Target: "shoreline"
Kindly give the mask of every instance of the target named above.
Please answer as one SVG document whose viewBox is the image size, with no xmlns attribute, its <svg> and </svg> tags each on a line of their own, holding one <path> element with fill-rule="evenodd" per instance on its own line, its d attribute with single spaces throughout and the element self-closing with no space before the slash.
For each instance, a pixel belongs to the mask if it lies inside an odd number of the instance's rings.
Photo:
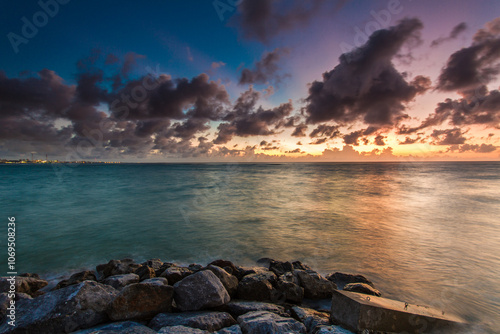
<svg viewBox="0 0 500 334">
<path fill-rule="evenodd" d="M 152 259 L 137 264 L 133 259 L 111 260 L 107 263 L 97 265 L 95 269 L 76 272 L 66 279 L 43 280 L 36 274 L 22 274 L 16 278 L 16 293 L 13 299 L 5 290 L 9 283 L 5 277 L 0 280 L 0 311 L 2 318 L 0 333 L 209 333 L 265 333 L 268 327 L 273 329 L 268 333 L 358 333 L 364 330 L 379 331 L 398 328 L 406 330 L 418 330 L 422 324 L 436 328 L 444 333 L 452 327 L 454 332 L 467 324 L 464 320 L 439 310 L 405 303 L 395 307 L 397 301 L 386 299 L 370 280 L 361 275 L 336 272 L 323 276 L 307 265 L 299 261 L 278 261 L 268 258 L 261 258 L 254 267 L 244 267 L 227 260 L 216 260 L 206 265 L 196 264 L 185 265 Z M 373 307 L 367 314 L 380 310 L 392 316 L 389 324 L 369 315 L 362 325 L 356 320 L 366 316 L 360 309 Z M 14 316 L 9 318 L 9 308 L 13 300 L 16 305 Z M 415 317 L 422 321 L 415 323 Z"/>
</svg>

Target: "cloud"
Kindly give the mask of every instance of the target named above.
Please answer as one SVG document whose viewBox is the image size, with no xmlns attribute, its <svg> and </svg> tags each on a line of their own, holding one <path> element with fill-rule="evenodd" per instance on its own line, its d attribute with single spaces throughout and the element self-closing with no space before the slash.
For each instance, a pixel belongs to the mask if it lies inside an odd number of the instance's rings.
<svg viewBox="0 0 500 334">
<path fill-rule="evenodd" d="M 317 137 L 321 137 L 325 136 L 331 138 L 335 138 L 340 136 L 340 132 L 338 128 L 338 126 L 331 126 L 323 124 L 321 124 L 315 128 L 309 135 L 312 138 Z"/>
<path fill-rule="evenodd" d="M 450 56 L 445 66 L 441 71 L 438 81 L 437 88 L 442 91 L 470 90 L 476 87 L 485 85 L 493 80 L 499 72 L 500 48 L 500 17 L 487 23 L 484 28 L 479 30 L 474 36 L 472 45 L 466 48 L 461 49 Z"/>
<path fill-rule="evenodd" d="M 371 126 L 367 128 L 355 131 L 352 132 L 343 136 L 343 137 L 345 144 L 350 145 L 358 146 L 359 144 L 359 140 L 362 140 L 365 145 L 369 144 L 369 140 L 365 137 L 372 134 L 376 132 L 379 128 Z"/>
<path fill-rule="evenodd" d="M 306 124 L 302 123 L 297 125 L 291 135 L 295 137 L 304 137 L 306 136 L 306 132 L 308 127 Z"/>
<path fill-rule="evenodd" d="M 435 47 L 443 43 L 457 38 L 460 34 L 466 30 L 467 30 L 467 25 L 464 21 L 455 26 L 447 37 L 441 37 L 436 39 L 431 42 L 431 47 Z"/>
<path fill-rule="evenodd" d="M 275 134 L 277 128 L 284 126 L 284 119 L 290 115 L 293 110 L 293 105 L 291 100 L 276 107 L 269 109 L 265 109 L 261 107 L 256 107 L 261 94 L 251 87 L 247 91 L 243 92 L 234 104 L 232 111 L 226 114 L 223 120 L 228 123 L 221 123 L 218 127 L 218 132 L 217 137 L 214 141 L 215 144 L 223 144 L 228 142 L 235 136 L 243 137 L 265 135 Z"/>
<path fill-rule="evenodd" d="M 463 135 L 461 128 L 453 128 L 455 129 L 437 130 L 433 130 L 431 137 L 435 139 L 431 144 L 438 145 L 455 145 L 464 144 L 467 139 Z"/>
<path fill-rule="evenodd" d="M 299 0 L 277 0 L 273 1 L 263 0 L 252 0 L 250 1 L 241 1 L 238 7 L 239 15 L 234 18 L 234 23 L 241 31 L 245 38 L 257 40 L 261 42 L 266 43 L 276 36 L 285 31 L 298 28 L 307 24 L 318 15 L 325 12 L 330 13 L 333 15 L 341 9 L 347 1 L 343 0 L 334 1 L 322 0 L 301 1 Z"/>
<path fill-rule="evenodd" d="M 271 52 L 266 52 L 259 61 L 255 64 L 255 68 L 251 69 L 245 68 L 242 70 L 239 82 L 240 85 L 251 84 L 266 84 L 273 81 L 276 85 L 280 83 L 284 76 L 276 75 L 280 68 L 279 63 L 281 58 L 289 53 L 289 49 L 277 48 Z"/>
<path fill-rule="evenodd" d="M 309 88 L 309 95 L 306 99 L 307 104 L 305 109 L 308 123 L 316 123 L 330 121 L 347 124 L 360 120 L 367 124 L 379 126 L 392 125 L 407 117 L 404 104 L 414 99 L 416 95 L 424 93 L 431 85 L 430 79 L 419 75 L 410 82 L 406 81 L 404 76 L 396 70 L 391 61 L 405 43 L 412 41 L 420 41 L 419 33 L 423 26 L 419 19 L 404 19 L 394 26 L 387 29 L 379 30 L 372 34 L 366 44 L 348 54 L 344 54 L 339 58 L 340 63 L 332 70 L 324 73 L 322 81 L 314 81 Z"/>
<path fill-rule="evenodd" d="M 484 144 L 484 143 L 480 145 L 476 144 L 465 144 L 458 147 L 452 147 L 452 151 L 458 150 L 461 153 L 467 152 L 486 153 L 494 152 L 498 147 L 495 146 L 491 144 Z"/>
<path fill-rule="evenodd" d="M 295 154 L 297 153 L 302 154 L 306 152 L 303 152 L 300 148 L 296 148 L 296 149 L 284 152 L 287 153 Z"/>
<path fill-rule="evenodd" d="M 462 99 L 448 99 L 438 104 L 434 112 L 427 117 L 420 125 L 415 127 L 401 126 L 398 130 L 400 134 L 410 134 L 415 133 L 429 127 L 440 125 L 446 122 L 453 126 L 476 125 L 481 125 L 494 128 L 500 128 L 500 91 L 496 90 L 488 91 L 485 85 L 474 90 L 462 92 Z"/>
<path fill-rule="evenodd" d="M 384 139 L 387 138 L 381 135 L 377 135 L 374 140 L 374 144 L 380 146 L 385 146 L 385 144 Z"/>
</svg>

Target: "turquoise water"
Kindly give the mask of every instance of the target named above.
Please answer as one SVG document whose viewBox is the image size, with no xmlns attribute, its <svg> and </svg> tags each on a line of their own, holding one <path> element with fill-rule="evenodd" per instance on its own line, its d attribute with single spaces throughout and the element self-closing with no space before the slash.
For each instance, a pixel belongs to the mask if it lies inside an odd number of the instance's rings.
<svg viewBox="0 0 500 334">
<path fill-rule="evenodd" d="M 154 257 L 184 263 L 199 262 L 203 264 L 217 258 L 230 259 L 242 264 L 251 264 L 257 259 L 265 256 L 286 260 L 299 259 L 323 273 L 338 271 L 360 273 L 372 279 L 384 296 L 420 304 L 432 305 L 461 315 L 474 322 L 486 323 L 491 332 L 500 327 L 500 163 L 463 163 L 446 163 L 200 164 L 143 164 L 54 166 L 46 165 L 0 165 L 1 212 L 4 220 L 5 231 L 0 247 L 5 250 L 8 217 L 17 217 L 17 271 L 36 272 L 47 276 L 93 266 L 113 258 L 132 257 L 139 261 Z M 0 255 L 0 272 L 7 273 L 7 256 Z"/>
</svg>

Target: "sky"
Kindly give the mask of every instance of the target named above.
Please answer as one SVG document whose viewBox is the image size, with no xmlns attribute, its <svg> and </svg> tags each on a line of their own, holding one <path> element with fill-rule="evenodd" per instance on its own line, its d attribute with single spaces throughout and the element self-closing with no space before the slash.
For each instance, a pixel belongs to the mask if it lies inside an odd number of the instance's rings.
<svg viewBox="0 0 500 334">
<path fill-rule="evenodd" d="M 98 160 L 130 162 L 319 161 L 500 160 L 500 2 L 496 0 L 463 1 L 459 0 L 428 1 L 396 0 L 379 1 L 319 0 L 307 1 L 291 0 L 129 1 L 40 0 L 36 1 L 2 1 L 0 15 L 0 159 L 46 158 L 64 160 Z"/>
</svg>

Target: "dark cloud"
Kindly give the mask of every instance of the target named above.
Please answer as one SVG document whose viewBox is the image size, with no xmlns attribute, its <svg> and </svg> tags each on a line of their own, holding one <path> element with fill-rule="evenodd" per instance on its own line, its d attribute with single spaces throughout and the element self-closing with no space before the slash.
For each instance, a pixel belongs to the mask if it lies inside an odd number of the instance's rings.
<svg viewBox="0 0 500 334">
<path fill-rule="evenodd" d="M 295 153 L 299 153 L 301 154 L 306 152 L 303 152 L 300 148 L 296 148 L 296 149 L 284 152 L 286 153 L 290 153 L 295 154 Z"/>
<path fill-rule="evenodd" d="M 321 138 L 318 138 L 318 139 L 314 141 L 309 143 L 309 144 L 316 145 L 322 144 L 326 142 L 329 139 L 325 137 Z"/>
<path fill-rule="evenodd" d="M 285 118 L 289 116 L 293 110 L 293 106 L 291 101 L 284 103 L 277 107 L 270 109 L 265 109 L 261 107 L 257 107 L 257 103 L 260 97 L 260 93 L 252 88 L 242 93 L 234 105 L 232 110 L 223 118 L 228 123 L 221 123 L 218 127 L 218 133 L 217 137 L 214 141 L 215 144 L 223 144 L 228 142 L 234 136 L 244 137 L 275 134 L 276 129 L 284 125 Z"/>
<path fill-rule="evenodd" d="M 253 69 L 246 68 L 242 70 L 239 82 L 240 85 L 251 84 L 265 84 L 270 82 L 274 82 L 275 84 L 279 84 L 283 78 L 289 75 L 277 75 L 280 68 L 279 63 L 282 57 L 289 53 L 289 49 L 283 49 L 277 48 L 271 52 L 266 52 L 262 57 L 255 65 Z M 273 87 L 272 92 L 268 92 L 268 94 L 274 92 L 274 88 Z"/>
<path fill-rule="evenodd" d="M 499 72 L 500 48 L 500 18 L 497 18 L 492 21 L 487 23 L 485 28 L 481 29 L 475 34 L 472 45 L 466 48 L 461 49 L 450 56 L 438 79 L 437 88 L 443 91 L 451 91 L 472 89 L 476 87 L 485 85 L 493 80 Z"/>
<path fill-rule="evenodd" d="M 348 1 L 344 0 L 331 1 L 325 0 L 313 0 L 309 1 L 291 0 L 277 0 L 273 1 L 263 0 L 253 0 L 249 1 L 241 1 L 238 8 L 239 14 L 235 19 L 235 25 L 240 28 L 245 38 L 258 40 L 265 43 L 277 35 L 284 31 L 295 29 L 306 24 L 315 17 L 321 13 L 325 13 L 335 14 Z"/>
<path fill-rule="evenodd" d="M 335 138 L 340 136 L 340 132 L 338 128 L 338 126 L 331 126 L 323 124 L 321 124 L 315 128 L 309 135 L 312 138 L 317 137 L 321 137 L 325 136 L 331 138 Z"/>
<path fill-rule="evenodd" d="M 306 132 L 308 127 L 306 124 L 302 123 L 296 126 L 292 134 L 291 135 L 295 137 L 304 137 L 306 136 Z"/>
<path fill-rule="evenodd" d="M 480 145 L 476 144 L 465 144 L 458 147 L 458 151 L 461 153 L 467 152 L 486 153 L 494 152 L 497 148 L 497 147 L 491 144 L 484 144 L 484 143 Z"/>
<path fill-rule="evenodd" d="M 387 29 L 379 30 L 372 34 L 366 44 L 351 52 L 340 57 L 340 64 L 330 71 L 323 74 L 323 80 L 313 82 L 309 89 L 309 95 L 306 99 L 307 105 L 305 109 L 308 123 L 316 123 L 328 121 L 335 121 L 341 123 L 350 123 L 360 120 L 367 124 L 381 126 L 395 124 L 407 116 L 404 112 L 406 103 L 414 99 L 417 94 L 421 94 L 429 88 L 431 83 L 429 78 L 419 76 L 410 82 L 406 81 L 404 76 L 396 70 L 391 61 L 405 43 L 412 41 L 416 45 L 420 40 L 419 33 L 423 26 L 419 19 L 404 19 L 397 25 Z"/>
<path fill-rule="evenodd" d="M 378 146 L 385 146 L 385 144 L 384 139 L 387 138 L 382 135 L 377 135 L 374 140 L 374 144 Z"/>
<path fill-rule="evenodd" d="M 431 144 L 438 145 L 457 145 L 464 144 L 467 139 L 463 135 L 461 128 L 453 128 L 455 129 L 437 130 L 433 130 L 431 136 L 434 140 Z"/>
<path fill-rule="evenodd" d="M 462 92 L 462 98 L 454 100 L 452 99 L 447 99 L 443 102 L 440 102 L 433 113 L 428 116 L 420 125 L 415 127 L 402 126 L 398 129 L 400 134 L 410 134 L 415 133 L 429 127 L 440 125 L 446 122 L 453 126 L 476 125 L 481 125 L 496 128 L 500 128 L 500 91 L 496 90 L 488 91 L 485 85 L 474 90 Z"/>
<path fill-rule="evenodd" d="M 455 39 L 463 32 L 467 29 L 467 25 L 464 21 L 455 26 L 447 37 L 441 37 L 436 39 L 431 42 L 431 47 L 435 47 L 445 42 Z"/>
<path fill-rule="evenodd" d="M 399 144 L 402 145 L 406 145 L 413 144 L 419 141 L 420 139 L 420 137 L 414 138 L 413 139 L 407 136 L 404 141 L 400 141 Z"/>
<path fill-rule="evenodd" d="M 352 132 L 343 136 L 344 141 L 346 145 L 352 145 L 357 146 L 359 145 L 359 141 L 362 140 L 365 145 L 369 143 L 369 141 L 366 137 L 376 132 L 379 128 L 371 126 L 367 128 L 355 131 Z"/>
</svg>

